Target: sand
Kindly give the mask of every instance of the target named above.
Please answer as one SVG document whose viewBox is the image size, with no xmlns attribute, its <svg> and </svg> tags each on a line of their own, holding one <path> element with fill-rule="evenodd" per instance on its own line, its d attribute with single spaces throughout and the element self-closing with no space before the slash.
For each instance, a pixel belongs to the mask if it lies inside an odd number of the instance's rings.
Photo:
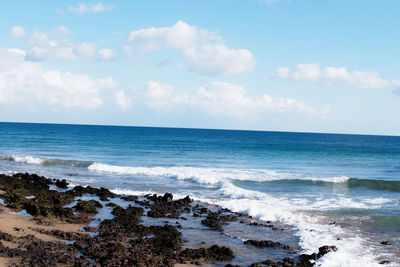
<svg viewBox="0 0 400 267">
<path fill-rule="evenodd" d="M 39 239 L 46 241 L 55 241 L 59 240 L 54 237 L 44 234 L 39 233 L 31 229 L 56 230 L 60 230 L 68 232 L 75 232 L 86 233 L 80 229 L 83 225 L 74 224 L 70 224 L 53 220 L 47 222 L 51 225 L 39 225 L 36 220 L 34 220 L 32 216 L 23 216 L 10 213 L 9 209 L 0 204 L 0 231 L 11 235 L 14 237 L 21 237 L 27 235 L 33 235 Z M 0 257 L 0 266 L 9 266 L 14 262 L 18 262 L 18 258 L 8 258 Z M 2 239 L 1 243 L 6 247 L 12 248 L 16 248 L 18 245 L 12 242 L 3 241 Z"/>
</svg>

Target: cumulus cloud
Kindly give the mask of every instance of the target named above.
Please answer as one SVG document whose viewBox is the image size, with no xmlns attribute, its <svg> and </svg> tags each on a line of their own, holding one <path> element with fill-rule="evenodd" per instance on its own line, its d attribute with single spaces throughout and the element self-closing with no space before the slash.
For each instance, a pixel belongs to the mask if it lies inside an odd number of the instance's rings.
<svg viewBox="0 0 400 267">
<path fill-rule="evenodd" d="M 78 6 L 69 6 L 67 9 L 69 12 L 77 14 L 97 13 L 101 13 L 110 11 L 114 9 L 114 7 L 113 5 L 103 4 L 102 2 L 94 3 L 89 3 L 81 2 L 76 5 Z"/>
<path fill-rule="evenodd" d="M 364 89 L 382 88 L 389 84 L 389 82 L 381 78 L 377 72 L 369 71 L 358 71 L 358 70 L 351 72 L 344 68 L 332 67 L 328 67 L 321 69 L 318 64 L 299 64 L 296 70 L 292 71 L 290 68 L 282 67 L 277 69 L 277 74 L 280 78 L 298 81 L 303 81 L 314 82 L 334 86 L 350 87 Z"/>
<path fill-rule="evenodd" d="M 285 113 L 290 112 L 296 112 L 304 114 L 313 115 L 317 114 L 317 110 L 305 103 L 291 98 L 275 98 L 267 94 L 257 97 L 251 97 L 246 94 L 246 89 L 240 85 L 223 82 L 213 82 L 209 87 L 200 87 L 194 92 L 187 91 L 183 92 L 177 92 L 172 86 L 163 84 L 157 81 L 151 81 L 147 83 L 146 103 L 149 107 L 161 111 L 168 111 L 178 108 L 195 108 L 206 112 L 212 115 L 236 118 L 243 118 L 250 115 L 254 118 L 262 116 L 269 112 Z"/>
<path fill-rule="evenodd" d="M 101 61 L 111 61 L 116 59 L 117 57 L 117 53 L 111 49 L 103 48 L 98 51 L 98 56 Z"/>
<path fill-rule="evenodd" d="M 55 107 L 65 107 L 70 108 L 74 107 L 85 108 L 94 108 L 99 107 L 102 103 L 100 92 L 103 89 L 114 87 L 116 85 L 111 77 L 100 79 L 93 79 L 86 75 L 73 74 L 69 72 L 62 72 L 55 70 L 47 70 L 40 63 L 34 62 L 25 62 L 21 52 L 9 51 L 7 57 L 0 53 L 0 62 L 4 59 L 8 57 L 8 62 L 12 62 L 9 69 L 0 69 L 0 104 L 15 103 L 21 103 L 44 104 Z M 10 61 L 13 56 L 14 60 Z"/>
<path fill-rule="evenodd" d="M 113 50 L 104 48 L 97 50 L 97 44 L 85 42 L 73 42 L 70 37 L 72 33 L 69 29 L 64 26 L 59 26 L 50 31 L 45 32 L 35 31 L 33 33 L 28 39 L 26 43 L 28 47 L 26 55 L 26 59 L 32 61 L 61 60 L 95 59 L 98 59 L 102 61 L 110 61 L 116 59 L 116 54 Z"/>
<path fill-rule="evenodd" d="M 252 70 L 255 64 L 255 60 L 252 53 L 248 50 L 244 49 L 234 49 L 226 47 L 223 43 L 222 37 L 206 30 L 197 28 L 182 21 L 179 21 L 170 27 L 149 28 L 132 31 L 129 36 L 127 44 L 125 48 L 128 53 L 150 52 L 162 49 L 175 49 L 181 51 L 185 59 L 189 66 L 190 70 L 195 71 L 201 74 L 214 76 L 224 74 L 238 74 Z"/>
<path fill-rule="evenodd" d="M 126 95 L 125 91 L 121 90 L 115 94 L 115 100 L 118 106 L 123 110 L 125 110 L 131 107 L 132 103 L 131 104 L 131 99 Z"/>
<path fill-rule="evenodd" d="M 26 36 L 26 33 L 24 28 L 20 26 L 13 26 L 11 29 L 11 35 L 15 38 L 22 38 Z"/>
</svg>

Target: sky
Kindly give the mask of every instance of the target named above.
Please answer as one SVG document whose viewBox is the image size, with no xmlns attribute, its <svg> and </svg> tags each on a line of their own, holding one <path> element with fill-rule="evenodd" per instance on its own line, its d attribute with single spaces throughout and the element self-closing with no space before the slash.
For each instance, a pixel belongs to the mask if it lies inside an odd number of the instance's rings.
<svg viewBox="0 0 400 267">
<path fill-rule="evenodd" d="M 3 2 L 0 11 L 0 121 L 175 127 L 370 134 L 400 135 L 400 21 L 399 17 L 400 1 L 396 0 L 200 0 L 93 1 L 53 0 L 27 1 L 18 0 Z"/>
</svg>

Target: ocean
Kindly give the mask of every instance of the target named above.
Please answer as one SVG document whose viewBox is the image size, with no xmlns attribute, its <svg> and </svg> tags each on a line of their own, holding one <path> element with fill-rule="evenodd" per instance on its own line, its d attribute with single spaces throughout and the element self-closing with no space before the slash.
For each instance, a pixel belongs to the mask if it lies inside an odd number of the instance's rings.
<svg viewBox="0 0 400 267">
<path fill-rule="evenodd" d="M 322 245 L 334 245 L 338 247 L 337 252 L 330 253 L 317 262 L 321 266 L 380 266 L 379 261 L 387 260 L 392 262 L 385 266 L 395 266 L 400 264 L 400 137 L 389 136 L 355 135 L 196 129 L 48 124 L 0 123 L 0 172 L 8 174 L 19 172 L 28 172 L 50 177 L 67 179 L 72 185 L 86 185 L 107 187 L 116 193 L 124 194 L 171 193 L 178 196 L 189 195 L 197 200 L 222 206 L 236 212 L 242 212 L 262 220 L 278 221 L 293 226 L 293 237 L 305 253 L 315 252 Z M 388 245 L 380 244 L 388 240 Z"/>
</svg>

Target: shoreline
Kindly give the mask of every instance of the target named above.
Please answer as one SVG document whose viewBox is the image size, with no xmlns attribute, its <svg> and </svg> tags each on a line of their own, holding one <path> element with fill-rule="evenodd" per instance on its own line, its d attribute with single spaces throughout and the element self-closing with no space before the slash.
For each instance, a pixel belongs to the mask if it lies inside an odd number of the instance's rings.
<svg viewBox="0 0 400 267">
<path fill-rule="evenodd" d="M 19 173 L 11 176 L 0 174 L 0 197 L 7 207 L 1 207 L 0 220 L 0 247 L 0 264 L 22 266 L 26 265 L 59 266 L 183 266 L 177 264 L 211 264 L 211 266 L 313 266 L 315 261 L 337 248 L 328 244 L 312 254 L 301 254 L 300 248 L 293 243 L 282 241 L 280 236 L 291 235 L 290 229 L 276 223 L 259 221 L 248 216 L 215 206 L 193 201 L 189 196 L 175 201 L 172 194 L 136 196 L 117 195 L 105 188 L 100 188 L 76 186 L 71 189 L 65 180 L 50 179 L 32 174 Z M 19 211 L 24 210 L 29 216 L 10 214 L 8 210 Z M 17 230 L 10 226 L 18 224 Z"/>
</svg>

